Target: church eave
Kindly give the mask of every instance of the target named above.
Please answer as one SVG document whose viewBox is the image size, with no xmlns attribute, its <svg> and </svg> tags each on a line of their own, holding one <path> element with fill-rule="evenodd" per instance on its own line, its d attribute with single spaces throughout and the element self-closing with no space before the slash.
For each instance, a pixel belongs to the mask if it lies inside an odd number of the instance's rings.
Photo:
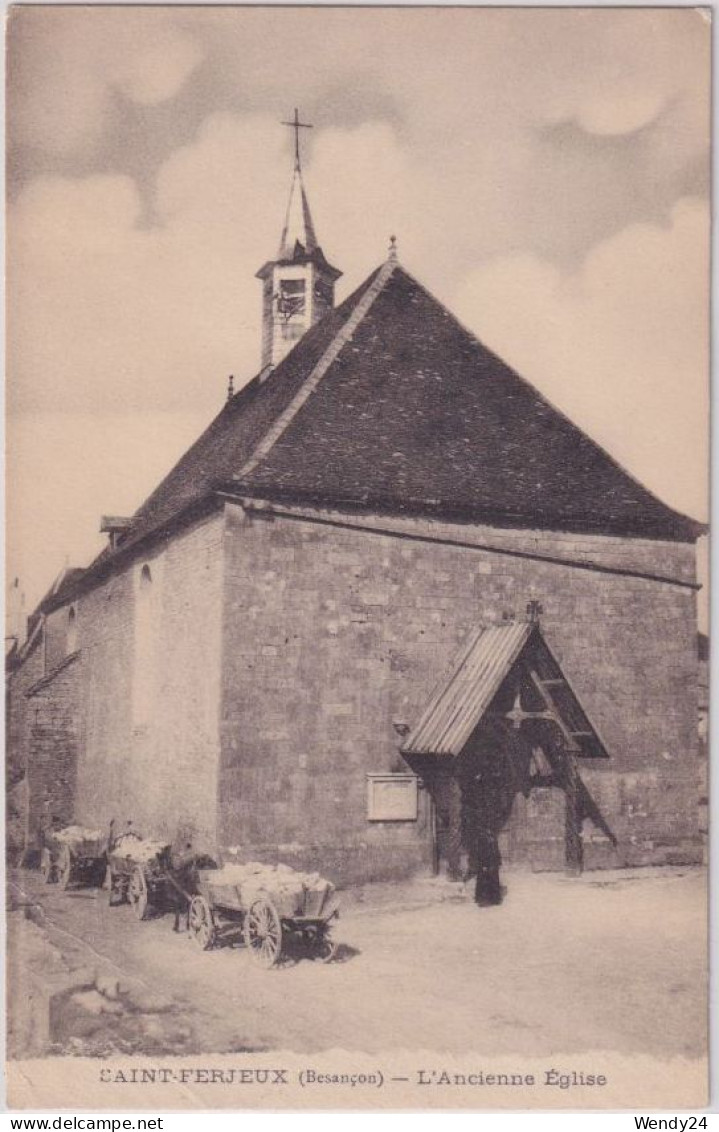
<svg viewBox="0 0 719 1132">
<path fill-rule="evenodd" d="M 610 537 L 642 538 L 647 540 L 692 543 L 707 531 L 707 526 L 677 512 L 665 521 L 638 520 L 631 522 L 602 518 L 601 522 L 590 515 L 561 519 L 538 512 L 513 513 L 506 510 L 479 508 L 437 499 L 399 498 L 391 495 L 367 494 L 352 496 L 336 493 L 252 484 L 251 480 L 243 483 L 237 480 L 225 485 L 225 489 L 235 494 L 304 506 L 335 507 L 353 512 L 436 519 L 464 524 L 476 524 L 514 530 L 539 530 L 558 533 L 604 535 Z"/>
<path fill-rule="evenodd" d="M 637 525 L 631 528 L 618 524 L 610 529 L 605 522 L 599 530 L 590 520 L 567 522 L 560 525 L 543 521 L 541 517 L 513 515 L 453 505 L 434 500 L 399 500 L 386 496 L 366 496 L 360 499 L 302 490 L 261 487 L 234 480 L 218 481 L 205 493 L 166 521 L 119 546 L 111 553 L 102 555 L 58 595 L 43 602 L 43 612 L 47 614 L 72 602 L 172 537 L 183 528 L 223 507 L 228 497 L 241 502 L 246 498 L 273 503 L 344 511 L 352 515 L 385 516 L 389 518 L 422 518 L 468 525 L 472 524 L 505 529 L 543 530 L 552 533 L 570 533 L 642 538 L 647 540 L 690 543 L 706 531 L 706 526 L 677 513 L 678 527 Z M 699 589 L 696 583 L 681 582 L 689 588 Z M 672 581 L 668 578 L 656 578 L 663 581 Z"/>
</svg>

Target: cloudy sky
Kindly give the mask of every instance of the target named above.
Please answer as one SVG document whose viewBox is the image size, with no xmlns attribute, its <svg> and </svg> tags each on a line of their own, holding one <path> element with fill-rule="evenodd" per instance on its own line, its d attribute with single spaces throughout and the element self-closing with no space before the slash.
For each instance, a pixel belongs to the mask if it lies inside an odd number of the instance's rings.
<svg viewBox="0 0 719 1132">
<path fill-rule="evenodd" d="M 482 338 L 668 503 L 698 518 L 706 518 L 709 69 L 710 29 L 705 15 L 693 9 L 336 9 L 30 7 L 11 12 L 8 51 L 8 324 L 9 574 L 19 574 L 31 606 L 66 562 L 85 565 L 101 546 L 100 513 L 130 514 L 223 404 L 228 374 L 239 388 L 259 367 L 259 284 L 253 272 L 275 253 L 291 174 L 291 135 L 279 124 L 297 106 L 315 128 L 303 137 L 307 185 L 319 238 L 329 259 L 344 271 L 340 299 L 385 257 L 389 233 L 397 233 L 401 262 Z"/>
</svg>

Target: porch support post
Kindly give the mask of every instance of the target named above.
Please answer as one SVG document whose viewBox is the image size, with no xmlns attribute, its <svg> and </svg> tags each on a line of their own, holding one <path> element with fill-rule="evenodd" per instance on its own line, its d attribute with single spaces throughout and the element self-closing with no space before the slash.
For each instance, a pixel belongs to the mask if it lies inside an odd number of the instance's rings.
<svg viewBox="0 0 719 1132">
<path fill-rule="evenodd" d="M 447 866 L 448 876 L 454 880 L 462 879 L 462 797 L 460 785 L 453 774 L 449 779 L 448 786 L 448 819 L 447 842 Z"/>
<path fill-rule="evenodd" d="M 564 777 L 565 807 L 565 848 L 566 870 L 569 875 L 581 875 L 583 868 L 582 815 L 578 773 L 573 763 L 571 754 L 566 753 L 564 758 L 566 770 Z"/>
</svg>

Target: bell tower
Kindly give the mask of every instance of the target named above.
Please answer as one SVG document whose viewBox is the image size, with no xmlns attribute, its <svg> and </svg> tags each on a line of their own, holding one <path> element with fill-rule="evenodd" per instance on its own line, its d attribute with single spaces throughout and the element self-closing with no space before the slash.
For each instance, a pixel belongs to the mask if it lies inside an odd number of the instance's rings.
<svg viewBox="0 0 719 1132">
<path fill-rule="evenodd" d="M 317 240 L 302 176 L 299 139 L 301 129 L 313 128 L 299 120 L 299 113 L 295 108 L 293 121 L 283 123 L 295 131 L 295 158 L 288 205 L 277 257 L 265 263 L 255 275 L 262 281 L 262 345 L 261 374 L 263 378 L 281 361 L 308 329 L 321 319 L 334 305 L 334 285 L 342 273 L 327 262 Z"/>
</svg>

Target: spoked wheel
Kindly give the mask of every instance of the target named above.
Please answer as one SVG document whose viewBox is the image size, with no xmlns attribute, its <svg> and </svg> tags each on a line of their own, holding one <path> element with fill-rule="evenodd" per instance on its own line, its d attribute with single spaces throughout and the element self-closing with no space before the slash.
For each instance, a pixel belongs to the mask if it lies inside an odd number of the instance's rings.
<svg viewBox="0 0 719 1132">
<path fill-rule="evenodd" d="M 72 859 L 70 851 L 66 844 L 61 850 L 57 867 L 58 877 L 58 881 L 62 889 L 67 889 L 70 884 L 72 876 Z"/>
<path fill-rule="evenodd" d="M 146 881 L 144 873 L 142 869 L 138 867 L 133 870 L 131 875 L 128 887 L 128 899 L 138 920 L 144 920 L 147 914 L 149 901 Z"/>
<path fill-rule="evenodd" d="M 213 945 L 216 938 L 216 932 L 213 915 L 208 901 L 202 895 L 195 895 L 190 902 L 188 918 L 188 929 L 193 939 L 202 950 L 209 950 Z"/>
<path fill-rule="evenodd" d="M 252 905 L 246 915 L 243 934 L 245 943 L 253 959 L 260 965 L 267 968 L 274 966 L 279 960 L 282 948 L 283 935 L 281 922 L 275 907 L 268 900 L 260 899 Z"/>
<path fill-rule="evenodd" d="M 319 934 L 316 949 L 316 956 L 324 963 L 329 963 L 334 959 L 337 953 L 338 946 L 337 942 L 332 936 L 331 929 L 325 929 Z"/>
<path fill-rule="evenodd" d="M 51 884 L 54 878 L 54 869 L 50 852 L 47 848 L 43 848 L 41 853 L 40 872 L 45 884 Z"/>
</svg>

